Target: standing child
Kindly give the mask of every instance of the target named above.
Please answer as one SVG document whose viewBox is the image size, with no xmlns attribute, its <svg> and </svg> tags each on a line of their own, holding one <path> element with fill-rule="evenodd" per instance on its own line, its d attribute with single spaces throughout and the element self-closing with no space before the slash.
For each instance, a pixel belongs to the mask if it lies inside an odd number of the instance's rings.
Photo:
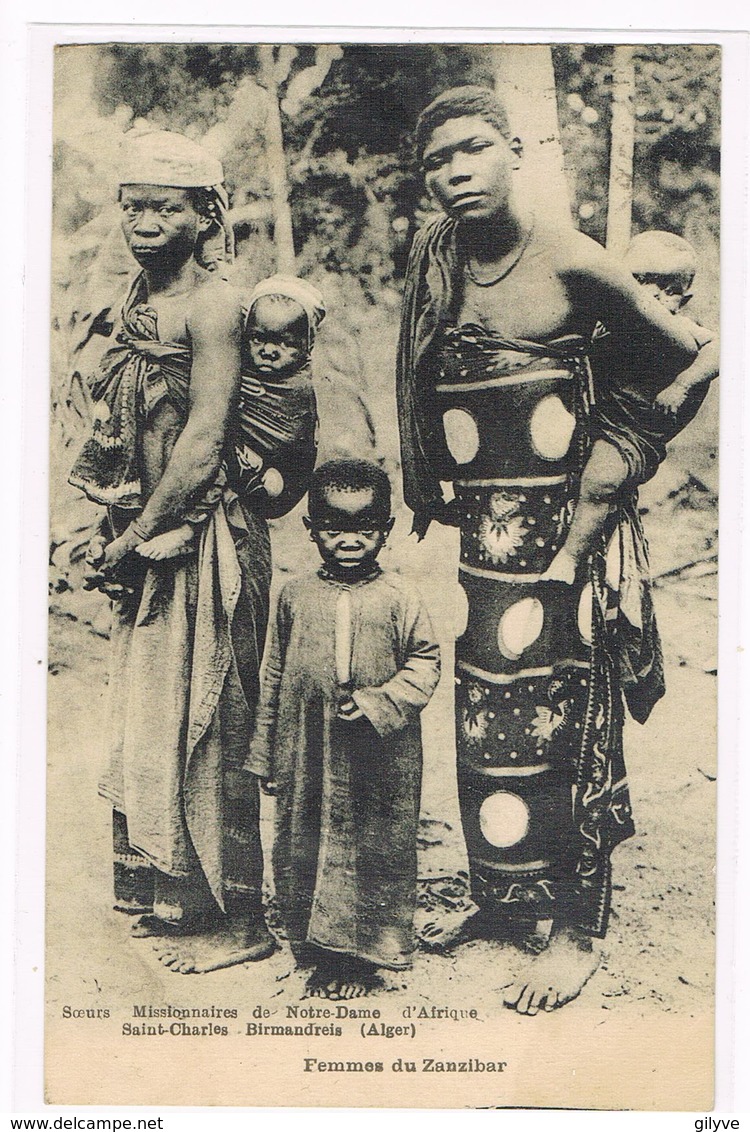
<svg viewBox="0 0 750 1132">
<path fill-rule="evenodd" d="M 393 525 L 389 479 L 378 466 L 359 460 L 335 460 L 313 473 L 306 524 L 324 562 L 317 573 L 290 581 L 281 594 L 248 769 L 260 777 L 267 790 L 277 794 L 274 876 L 281 914 L 296 960 L 313 966 L 307 993 L 342 1000 L 368 993 L 376 984 L 375 968 L 404 969 L 411 963 L 416 887 L 416 838 L 420 799 L 422 753 L 419 716 L 439 682 L 439 648 L 420 598 L 398 575 L 383 571 L 376 561 Z"/>
<path fill-rule="evenodd" d="M 701 407 L 711 382 L 719 373 L 719 336 L 679 314 L 692 297 L 690 291 L 697 265 L 694 249 L 686 240 L 672 233 L 651 230 L 634 237 L 623 261 L 638 283 L 681 321 L 694 337 L 699 351 L 691 365 L 673 380 L 660 380 L 659 373 L 633 373 L 626 351 L 616 335 L 603 331 L 595 339 L 598 348 L 593 354 L 597 427 L 591 430 L 596 438 L 582 475 L 580 493 L 567 538 L 544 576 L 546 580 L 573 583 L 580 563 L 586 558 L 623 489 L 630 491 L 652 478 L 666 455 L 666 445 L 686 427 Z M 599 372 L 609 375 L 606 383 L 595 380 Z M 621 379 L 612 381 L 613 373 Z"/>
</svg>

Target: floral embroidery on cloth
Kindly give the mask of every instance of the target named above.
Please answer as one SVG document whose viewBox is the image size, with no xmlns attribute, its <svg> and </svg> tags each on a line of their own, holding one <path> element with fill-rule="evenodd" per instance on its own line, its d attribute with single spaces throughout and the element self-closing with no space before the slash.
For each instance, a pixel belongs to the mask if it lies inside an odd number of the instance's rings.
<svg viewBox="0 0 750 1132">
<path fill-rule="evenodd" d="M 482 546 L 489 558 L 496 564 L 506 564 L 511 557 L 515 557 L 523 545 L 525 538 L 529 531 L 520 512 L 518 501 L 500 490 L 490 496 L 490 513 L 480 519 L 479 534 Z"/>
</svg>

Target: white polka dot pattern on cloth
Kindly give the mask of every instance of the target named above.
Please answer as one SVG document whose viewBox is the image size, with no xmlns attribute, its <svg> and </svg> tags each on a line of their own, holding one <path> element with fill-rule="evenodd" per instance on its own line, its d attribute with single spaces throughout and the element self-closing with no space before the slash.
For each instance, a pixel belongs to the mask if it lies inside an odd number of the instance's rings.
<svg viewBox="0 0 750 1132">
<path fill-rule="evenodd" d="M 594 934 L 603 934 L 610 904 L 607 860 L 612 844 L 632 832 L 619 789 L 616 810 L 613 784 L 623 775 L 619 710 L 604 674 L 610 659 L 591 645 L 592 610 L 596 645 L 605 643 L 605 626 L 590 591 L 580 600 L 586 576 L 575 585 L 548 585 L 539 581 L 567 536 L 575 505 L 584 453 L 589 377 L 584 361 L 559 353 L 566 345 L 540 343 L 527 352 L 520 344 L 511 351 L 490 332 L 474 325 L 445 329 L 439 359 L 440 373 L 428 419 L 436 422 L 444 444 L 435 447 L 437 479 L 453 481 L 456 517 L 461 526 L 460 577 L 470 603 L 467 629 L 455 642 L 457 775 L 462 822 L 470 866 L 473 899 L 493 918 L 556 918 L 562 911 Z M 480 440 L 476 448 L 467 414 L 472 417 Z M 446 595 L 451 616 L 455 606 L 453 595 Z"/>
<path fill-rule="evenodd" d="M 453 458 L 457 464 L 467 464 L 475 458 L 479 450 L 479 435 L 478 428 L 473 416 L 466 409 L 450 408 L 443 415 L 443 423 L 447 446 Z"/>
<path fill-rule="evenodd" d="M 579 599 L 577 616 L 578 628 L 581 637 L 585 644 L 591 645 L 593 636 L 592 621 L 593 609 L 592 611 L 593 591 L 591 583 L 587 583 L 583 588 Z"/>
<path fill-rule="evenodd" d="M 455 594 L 454 629 L 456 639 L 460 637 L 465 633 L 468 624 L 469 612 L 469 599 L 465 589 L 459 582 L 456 587 Z"/>
<path fill-rule="evenodd" d="M 479 818 L 482 835 L 492 846 L 506 848 L 516 844 L 525 837 L 529 827 L 529 810 L 526 804 L 520 797 L 507 791 L 499 791 L 486 797 L 480 808 Z"/>
<path fill-rule="evenodd" d="M 576 426 L 576 419 L 565 407 L 560 397 L 555 394 L 550 394 L 540 400 L 532 413 L 529 426 L 532 445 L 536 453 L 544 459 L 554 461 L 562 459 L 568 451 Z"/>
<path fill-rule="evenodd" d="M 498 630 L 498 647 L 503 656 L 512 661 L 518 660 L 524 651 L 538 639 L 544 623 L 544 611 L 541 601 L 535 597 L 526 597 L 507 608 L 500 619 Z"/>
</svg>

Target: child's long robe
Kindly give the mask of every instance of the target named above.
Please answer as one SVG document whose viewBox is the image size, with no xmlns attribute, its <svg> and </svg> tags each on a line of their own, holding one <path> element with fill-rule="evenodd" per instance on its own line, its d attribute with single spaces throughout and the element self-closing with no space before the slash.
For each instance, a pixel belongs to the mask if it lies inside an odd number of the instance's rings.
<svg viewBox="0 0 750 1132">
<path fill-rule="evenodd" d="M 306 943 L 368 960 L 380 966 L 398 969 L 408 966 L 412 950 L 416 881 L 416 839 L 420 797 L 422 753 L 419 717 L 439 679 L 439 650 L 428 617 L 418 596 L 396 575 L 379 571 L 354 585 L 339 583 L 323 571 L 288 583 L 281 594 L 248 769 L 278 782 L 274 871 L 277 895 L 289 940 L 298 958 Z M 338 703 L 350 693 L 367 718 L 349 722 L 336 718 Z"/>
</svg>

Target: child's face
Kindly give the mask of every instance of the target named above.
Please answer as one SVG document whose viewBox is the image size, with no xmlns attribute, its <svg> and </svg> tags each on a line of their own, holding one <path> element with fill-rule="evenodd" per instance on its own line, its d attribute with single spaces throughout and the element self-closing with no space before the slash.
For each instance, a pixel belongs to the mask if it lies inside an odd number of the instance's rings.
<svg viewBox="0 0 750 1132">
<path fill-rule="evenodd" d="M 654 280 L 639 281 L 639 285 L 650 295 L 655 298 L 673 314 L 677 314 L 690 300 L 693 294 L 678 281 L 660 283 Z"/>
<path fill-rule="evenodd" d="M 370 487 L 355 491 L 345 491 L 330 489 L 326 492 L 327 506 L 323 513 L 306 522 L 323 560 L 328 565 L 346 571 L 366 570 L 375 563 L 393 524 L 393 519 L 383 520 L 374 517 L 375 494 Z"/>
<path fill-rule="evenodd" d="M 307 317 L 302 307 L 297 302 L 289 303 L 276 302 L 264 295 L 254 303 L 248 317 L 248 333 L 249 353 L 254 372 L 282 375 L 293 371 L 303 362 L 307 354 L 308 336 Z"/>
<path fill-rule="evenodd" d="M 187 189 L 148 185 L 126 185 L 121 188 L 120 199 L 123 231 L 130 250 L 137 262 L 146 269 L 161 270 L 183 266 L 194 253 L 199 236 L 210 227 L 210 220 L 198 213 L 192 203 Z"/>
</svg>

